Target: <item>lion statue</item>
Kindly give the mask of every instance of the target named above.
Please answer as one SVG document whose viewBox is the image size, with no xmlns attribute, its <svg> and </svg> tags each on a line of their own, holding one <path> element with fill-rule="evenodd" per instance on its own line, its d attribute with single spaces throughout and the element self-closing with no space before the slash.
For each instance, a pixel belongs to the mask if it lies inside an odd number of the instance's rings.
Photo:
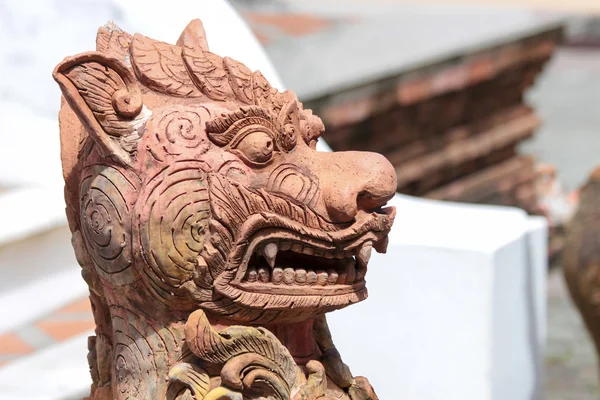
<svg viewBox="0 0 600 400">
<path fill-rule="evenodd" d="M 367 378 L 353 376 L 334 346 L 324 314 L 366 299 L 365 275 L 372 249 L 384 254 L 395 213 L 394 207 L 384 207 L 397 188 L 395 170 L 382 155 L 363 152 L 316 152 L 316 144 L 325 129 L 320 119 L 304 108 L 293 92 L 274 90 L 259 71 L 253 72 L 236 60 L 210 53 L 201 20 L 192 20 L 174 46 L 137 34 L 132 36 L 111 23 L 99 29 L 96 50 L 64 59 L 52 73 L 64 94 L 60 114 L 61 148 L 68 217 L 76 255 L 89 289 L 97 331 L 89 340 L 89 361 L 92 378 L 91 399 L 236 399 L 377 399 Z"/>
</svg>

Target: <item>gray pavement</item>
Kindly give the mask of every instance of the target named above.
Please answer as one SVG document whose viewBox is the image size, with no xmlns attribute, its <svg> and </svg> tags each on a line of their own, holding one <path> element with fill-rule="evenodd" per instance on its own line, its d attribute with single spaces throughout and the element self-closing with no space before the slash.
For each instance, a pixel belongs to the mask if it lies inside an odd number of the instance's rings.
<svg viewBox="0 0 600 400">
<path fill-rule="evenodd" d="M 600 396 L 595 351 L 579 315 L 570 300 L 560 268 L 556 268 L 550 273 L 548 292 L 548 339 L 545 358 L 546 371 L 545 394 L 545 400 L 597 400 Z"/>
<path fill-rule="evenodd" d="M 523 150 L 535 155 L 540 161 L 552 163 L 558 167 L 560 180 L 571 190 L 580 185 L 592 168 L 600 163 L 600 51 L 563 49 L 558 52 L 528 96 L 529 103 L 533 104 L 543 118 L 543 127 L 533 139 L 523 145 Z M 545 360 L 546 370 L 545 400 L 597 400 L 600 396 L 595 352 L 581 319 L 570 299 L 559 266 L 550 273 L 548 291 L 548 340 Z"/>
</svg>

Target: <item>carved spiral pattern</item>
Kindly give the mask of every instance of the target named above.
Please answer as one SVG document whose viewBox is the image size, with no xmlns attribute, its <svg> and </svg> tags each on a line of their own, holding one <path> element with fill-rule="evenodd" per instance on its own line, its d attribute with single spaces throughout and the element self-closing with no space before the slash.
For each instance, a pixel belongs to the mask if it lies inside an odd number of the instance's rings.
<svg viewBox="0 0 600 400">
<path fill-rule="evenodd" d="M 139 241 L 142 251 L 141 256 L 151 268 L 143 268 L 143 274 L 148 277 L 151 288 L 165 301 L 175 306 L 191 302 L 180 288 L 184 283 L 191 280 L 197 264 L 197 258 L 202 249 L 207 232 L 210 213 L 206 175 L 204 171 L 207 167 L 204 163 L 192 161 L 176 163 L 165 169 L 147 183 L 138 201 L 137 211 L 139 218 Z"/>
<path fill-rule="evenodd" d="M 122 116 L 128 118 L 134 118 L 141 112 L 143 105 L 141 97 L 138 93 L 132 93 L 126 89 L 118 89 L 113 95 L 111 100 L 114 108 L 117 113 Z"/>
<path fill-rule="evenodd" d="M 112 167 L 101 165 L 93 165 L 84 171 L 82 182 L 80 189 L 81 197 L 81 222 L 84 239 L 97 271 L 100 276 L 118 286 L 133 283 L 134 275 L 130 267 L 132 263 L 131 238 L 129 230 L 131 215 L 131 207 L 128 201 L 136 189 L 131 180 L 126 177 L 122 172 Z"/>
<path fill-rule="evenodd" d="M 282 130 L 279 134 L 279 142 L 282 148 L 286 151 L 291 151 L 296 145 L 297 141 L 297 137 L 296 128 L 291 124 L 284 125 Z"/>
<path fill-rule="evenodd" d="M 248 186 L 249 182 L 249 177 L 247 171 L 248 167 L 239 160 L 229 160 L 220 167 L 218 172 L 228 178 L 245 186 Z"/>
<path fill-rule="evenodd" d="M 115 391 L 116 399 L 139 399 L 143 398 L 154 399 L 163 398 L 168 386 L 163 373 L 169 368 L 169 359 L 176 359 L 178 350 L 181 345 L 181 340 L 176 333 L 167 328 L 163 329 L 158 332 L 141 316 L 136 315 L 125 308 L 115 306 L 110 309 L 113 326 L 113 380 L 117 387 Z"/>
<path fill-rule="evenodd" d="M 195 107 L 188 106 L 186 107 L 174 107 L 153 118 L 153 126 L 149 128 L 149 131 L 155 134 L 158 141 L 159 150 L 169 155 L 180 155 L 184 153 L 189 154 L 190 149 L 194 149 L 195 155 L 200 155 L 205 153 L 209 149 L 210 143 L 206 135 L 204 126 L 205 122 L 211 119 L 211 114 L 206 108 L 201 106 Z"/>
<path fill-rule="evenodd" d="M 315 206 L 320 192 L 319 187 L 319 183 L 317 179 L 308 175 L 295 165 L 291 164 L 282 164 L 275 169 L 270 175 L 267 185 L 268 192 L 279 193 L 293 198 L 304 204 L 311 206 Z"/>
</svg>

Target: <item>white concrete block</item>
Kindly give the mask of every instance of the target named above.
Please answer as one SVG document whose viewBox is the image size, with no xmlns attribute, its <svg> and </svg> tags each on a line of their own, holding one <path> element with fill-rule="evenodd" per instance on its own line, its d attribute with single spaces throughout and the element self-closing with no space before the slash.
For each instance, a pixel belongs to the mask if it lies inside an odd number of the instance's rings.
<svg viewBox="0 0 600 400">
<path fill-rule="evenodd" d="M 329 319 L 335 343 L 354 374 L 368 376 L 381 399 L 434 400 L 506 400 L 532 399 L 541 378 L 538 370 L 541 354 L 539 350 L 545 336 L 541 327 L 546 323 L 542 307 L 544 293 L 541 281 L 545 281 L 545 221 L 531 218 L 519 209 L 446 203 L 398 196 L 393 201 L 398 210 L 387 255 L 373 255 L 367 276 L 369 298 L 364 302 L 331 314 Z"/>
<path fill-rule="evenodd" d="M 20 359 L 0 369 L 0 399 L 7 400 L 62 400 L 81 399 L 89 394 L 91 379 L 87 359 L 87 338 L 94 333 L 90 331 L 69 340 Z"/>
<path fill-rule="evenodd" d="M 81 269 L 75 258 L 71 243 L 71 233 L 66 223 L 62 189 L 58 187 L 30 187 L 15 189 L 0 193 L 0 281 L 0 333 L 8 331 L 42 316 L 85 295 L 88 291 L 87 286 L 81 277 Z"/>
<path fill-rule="evenodd" d="M 65 205 L 62 185 L 40 186 L 17 188 L 0 193 L 0 249 L 13 242 L 53 229 L 66 225 Z"/>
</svg>

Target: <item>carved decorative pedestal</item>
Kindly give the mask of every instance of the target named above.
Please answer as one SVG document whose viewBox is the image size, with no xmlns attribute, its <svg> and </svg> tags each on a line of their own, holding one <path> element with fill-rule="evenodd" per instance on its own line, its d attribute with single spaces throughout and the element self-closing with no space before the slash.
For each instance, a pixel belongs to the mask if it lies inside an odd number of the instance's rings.
<svg viewBox="0 0 600 400">
<path fill-rule="evenodd" d="M 97 50 L 63 60 L 53 72 L 65 98 L 60 113 L 62 154 L 67 210 L 75 250 L 88 284 L 97 328 L 89 343 L 89 361 L 93 382 L 91 399 L 377 399 L 367 379 L 353 376 L 334 347 L 324 314 L 367 298 L 364 278 L 372 248 L 384 253 L 395 210 L 384 207 L 397 188 L 394 167 L 382 155 L 360 152 L 316 153 L 315 145 L 324 128 L 320 119 L 304 108 L 291 91 L 279 93 L 257 72 L 232 59 L 210 54 L 201 21 L 193 20 L 174 46 L 137 34 L 131 36 L 110 23 L 98 31 Z"/>
</svg>

